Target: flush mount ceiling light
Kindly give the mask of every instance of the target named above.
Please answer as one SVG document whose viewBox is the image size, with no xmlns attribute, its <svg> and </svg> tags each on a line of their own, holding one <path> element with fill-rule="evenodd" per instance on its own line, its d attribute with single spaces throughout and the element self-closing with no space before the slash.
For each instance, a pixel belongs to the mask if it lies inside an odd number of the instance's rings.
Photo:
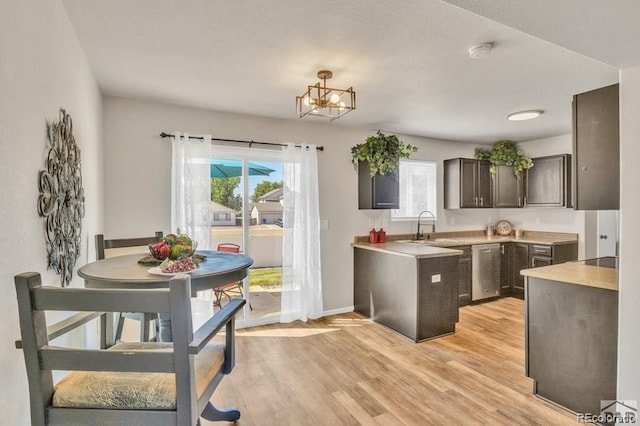
<svg viewBox="0 0 640 426">
<path fill-rule="evenodd" d="M 328 70 L 319 70 L 316 76 L 323 81 L 307 87 L 307 91 L 300 96 L 296 96 L 296 109 L 300 118 L 310 115 L 320 116 L 328 118 L 332 121 L 355 109 L 356 105 L 355 93 L 352 87 L 345 89 L 330 88 L 326 86 L 326 80 L 332 78 L 332 72 Z"/>
<path fill-rule="evenodd" d="M 540 116 L 544 111 L 540 110 L 527 110 L 525 111 L 521 111 L 508 114 L 507 119 L 511 121 L 520 121 L 534 119 Z"/>
</svg>

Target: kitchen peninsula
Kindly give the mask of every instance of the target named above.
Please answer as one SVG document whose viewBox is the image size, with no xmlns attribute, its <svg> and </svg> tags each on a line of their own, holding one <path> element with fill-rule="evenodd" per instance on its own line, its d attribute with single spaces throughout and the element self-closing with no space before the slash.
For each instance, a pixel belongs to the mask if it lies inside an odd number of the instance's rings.
<svg viewBox="0 0 640 426">
<path fill-rule="evenodd" d="M 458 306 L 479 302 L 478 294 L 472 295 L 472 248 L 491 243 L 500 244 L 501 251 L 500 268 L 500 287 L 494 289 L 491 297 L 482 300 L 489 301 L 498 297 L 511 296 L 523 297 L 525 285 L 519 270 L 541 265 L 555 264 L 577 259 L 578 243 L 576 234 L 531 231 L 524 231 L 521 237 L 492 235 L 488 237 L 484 230 L 442 232 L 425 234 L 425 239 L 416 241 L 413 234 L 386 235 L 386 243 L 368 243 L 368 236 L 356 236 L 353 244 L 354 250 L 354 310 L 387 326 L 416 341 L 453 333 L 458 319 Z"/>
<path fill-rule="evenodd" d="M 354 310 L 400 333 L 416 342 L 453 333 L 458 317 L 457 290 L 458 275 L 458 258 L 463 252 L 459 250 L 396 242 L 389 242 L 380 244 L 354 243 Z"/>
<path fill-rule="evenodd" d="M 602 400 L 616 400 L 616 373 L 618 318 L 618 281 L 617 258 L 609 257 L 524 270 L 520 272 L 526 277 L 525 294 L 526 313 L 525 324 L 525 363 L 526 375 L 534 380 L 534 394 L 554 402 L 576 413 L 600 413 Z"/>
</svg>

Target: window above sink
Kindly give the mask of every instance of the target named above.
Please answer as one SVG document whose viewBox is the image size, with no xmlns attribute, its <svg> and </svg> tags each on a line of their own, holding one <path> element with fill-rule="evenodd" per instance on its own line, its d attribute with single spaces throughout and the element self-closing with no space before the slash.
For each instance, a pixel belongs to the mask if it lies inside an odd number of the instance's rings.
<svg viewBox="0 0 640 426">
<path fill-rule="evenodd" d="M 399 173 L 399 209 L 391 210 L 391 221 L 415 221 L 421 211 L 428 210 L 432 212 L 437 216 L 437 166 L 435 162 L 428 161 L 406 160 L 400 160 Z"/>
</svg>

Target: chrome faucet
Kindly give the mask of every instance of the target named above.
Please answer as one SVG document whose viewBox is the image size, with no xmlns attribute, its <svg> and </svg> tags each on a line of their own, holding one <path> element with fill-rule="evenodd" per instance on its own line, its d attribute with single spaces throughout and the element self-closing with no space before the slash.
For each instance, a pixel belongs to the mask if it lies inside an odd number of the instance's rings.
<svg viewBox="0 0 640 426">
<path fill-rule="evenodd" d="M 435 217 L 432 212 L 431 212 L 427 210 L 420 212 L 418 219 L 416 236 L 416 240 L 420 240 L 423 236 L 420 230 L 421 220 L 421 216 L 425 213 L 427 213 L 431 215 L 432 221 L 432 225 L 431 223 L 432 228 L 431 232 L 435 234 Z"/>
</svg>

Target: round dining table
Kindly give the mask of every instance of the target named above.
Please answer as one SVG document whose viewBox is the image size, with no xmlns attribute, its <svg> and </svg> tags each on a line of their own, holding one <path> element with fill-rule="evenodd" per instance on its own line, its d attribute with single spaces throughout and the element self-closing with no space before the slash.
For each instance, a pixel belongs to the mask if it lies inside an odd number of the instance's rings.
<svg viewBox="0 0 640 426">
<path fill-rule="evenodd" d="M 78 275 L 84 279 L 86 288 L 123 288 L 138 289 L 167 288 L 172 275 L 161 275 L 155 272 L 152 267 L 137 263 L 149 253 L 138 253 L 112 257 L 95 261 L 82 266 L 78 271 Z M 218 286 L 244 279 L 248 273 L 248 269 L 253 263 L 253 259 L 246 255 L 235 253 L 205 250 L 197 250 L 196 254 L 204 256 L 205 260 L 200 264 L 198 268 L 190 272 L 192 297 L 196 296 L 198 291 L 210 290 Z M 113 318 L 112 313 L 108 313 L 101 340 L 108 339 L 100 345 L 112 346 L 113 342 Z M 159 320 L 166 336 L 166 326 L 171 324 L 161 315 Z"/>
</svg>

